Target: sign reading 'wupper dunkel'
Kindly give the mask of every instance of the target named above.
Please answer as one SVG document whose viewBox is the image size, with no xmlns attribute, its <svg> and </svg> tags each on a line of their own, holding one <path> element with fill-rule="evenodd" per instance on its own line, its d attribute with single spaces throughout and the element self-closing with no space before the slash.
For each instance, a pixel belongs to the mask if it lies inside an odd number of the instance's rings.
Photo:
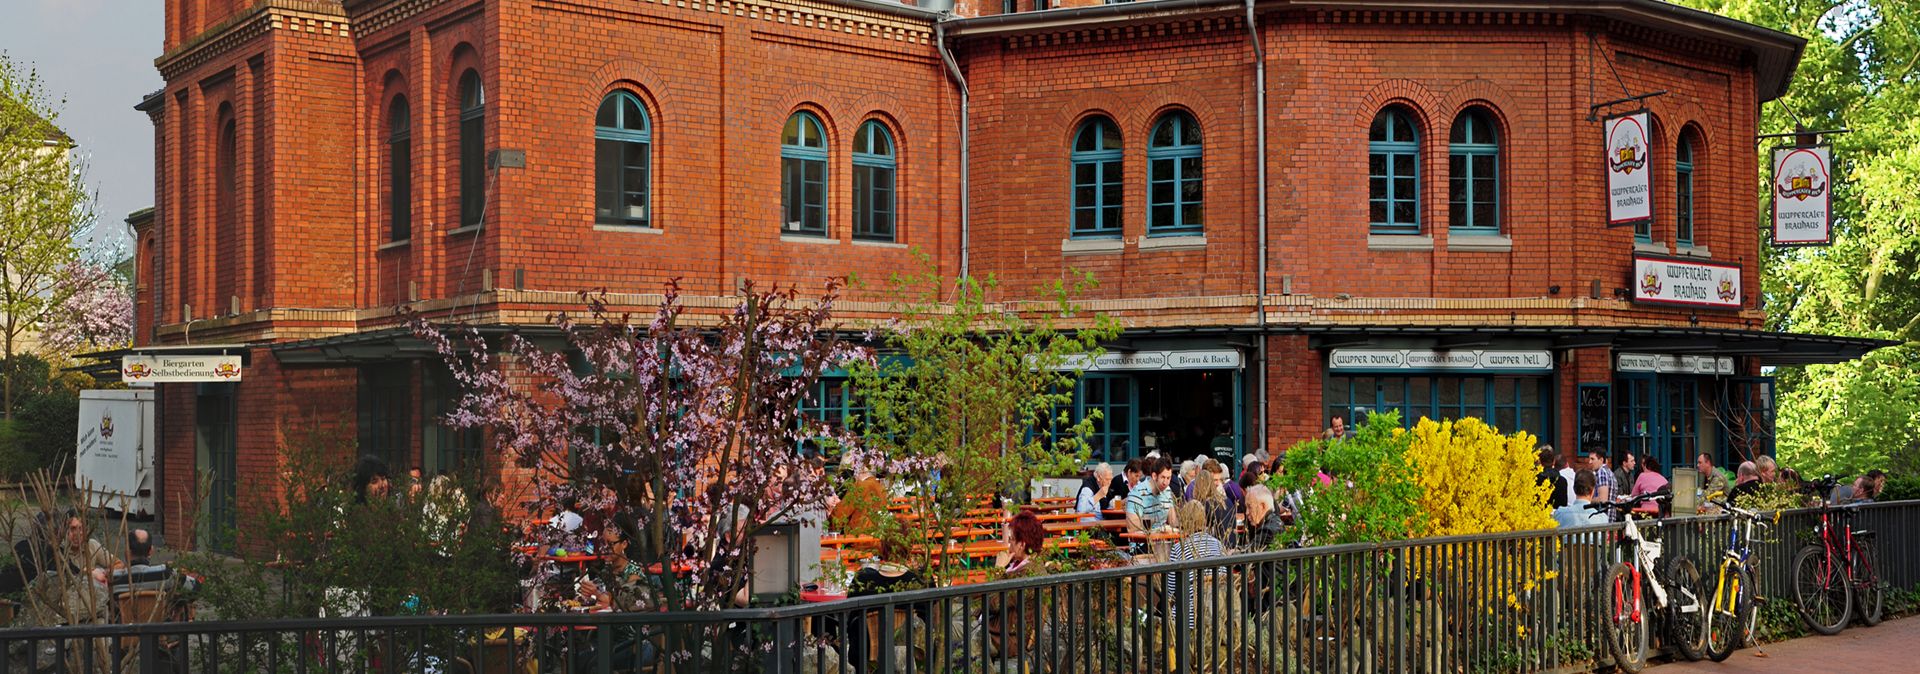
<svg viewBox="0 0 1920 674">
<path fill-rule="evenodd" d="M 1649 120 L 1647 112 L 1641 111 L 1607 118 L 1604 123 L 1606 152 L 1608 227 L 1633 226 L 1653 221 L 1653 194 L 1651 182 L 1652 167 L 1648 137 Z"/>
<path fill-rule="evenodd" d="M 1722 263 L 1640 256 L 1634 258 L 1633 296 L 1634 302 L 1720 309 L 1740 309 L 1744 300 L 1740 266 Z"/>
</svg>

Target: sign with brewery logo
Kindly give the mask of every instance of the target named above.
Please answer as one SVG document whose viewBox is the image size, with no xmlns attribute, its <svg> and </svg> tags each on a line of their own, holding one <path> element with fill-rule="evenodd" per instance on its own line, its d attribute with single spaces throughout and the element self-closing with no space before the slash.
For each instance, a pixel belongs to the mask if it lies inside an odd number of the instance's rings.
<svg viewBox="0 0 1920 674">
<path fill-rule="evenodd" d="M 1329 356 L 1329 369 L 1339 371 L 1464 371 L 1490 372 L 1551 372 L 1555 366 L 1552 352 L 1544 350 L 1467 350 L 1334 348 Z"/>
<path fill-rule="evenodd" d="M 121 376 L 128 384 L 148 383 L 235 382 L 242 380 L 242 361 L 239 355 L 127 355 L 122 358 Z"/>
<path fill-rule="evenodd" d="M 1740 265 L 1645 256 L 1635 256 L 1634 261 L 1634 275 L 1631 281 L 1634 302 L 1718 309 L 1739 309 L 1744 301 Z"/>
<path fill-rule="evenodd" d="M 1652 168 L 1649 137 L 1649 117 L 1646 110 L 1607 118 L 1604 123 L 1606 152 L 1608 227 L 1633 226 L 1653 221 Z"/>
<path fill-rule="evenodd" d="M 1815 246 L 1831 244 L 1831 147 L 1819 146 L 1775 148 L 1773 155 L 1773 243 L 1780 246 Z"/>
</svg>

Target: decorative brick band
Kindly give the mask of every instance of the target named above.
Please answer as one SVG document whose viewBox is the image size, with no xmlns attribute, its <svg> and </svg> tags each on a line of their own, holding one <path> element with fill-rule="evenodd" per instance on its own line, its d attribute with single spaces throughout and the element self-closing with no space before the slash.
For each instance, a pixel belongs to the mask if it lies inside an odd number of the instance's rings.
<svg viewBox="0 0 1920 674">
<path fill-rule="evenodd" d="M 348 17 L 338 12 L 336 5 L 310 0 L 265 0 L 253 8 L 218 24 L 156 59 L 155 64 L 168 82 L 217 57 L 270 31 L 285 30 L 350 40 L 353 35 Z"/>
</svg>

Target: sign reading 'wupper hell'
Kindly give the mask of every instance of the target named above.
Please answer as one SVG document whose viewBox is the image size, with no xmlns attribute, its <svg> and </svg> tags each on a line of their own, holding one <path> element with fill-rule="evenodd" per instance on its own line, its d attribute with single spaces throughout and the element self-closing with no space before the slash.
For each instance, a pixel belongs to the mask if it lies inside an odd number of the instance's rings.
<svg viewBox="0 0 1920 674">
<path fill-rule="evenodd" d="M 189 355 L 181 356 L 129 355 L 123 357 L 121 371 L 122 379 L 129 384 L 150 383 L 229 382 L 239 382 L 242 376 L 242 366 L 241 357 L 237 355 Z"/>
<path fill-rule="evenodd" d="M 1653 217 L 1652 165 L 1648 137 L 1648 114 L 1644 111 L 1608 118 L 1604 122 L 1608 197 L 1608 227 L 1631 226 L 1652 221 Z"/>
<path fill-rule="evenodd" d="M 1739 309 L 1744 301 L 1740 266 L 1721 263 L 1637 256 L 1634 260 L 1633 297 L 1635 302 L 1719 309 Z"/>
</svg>

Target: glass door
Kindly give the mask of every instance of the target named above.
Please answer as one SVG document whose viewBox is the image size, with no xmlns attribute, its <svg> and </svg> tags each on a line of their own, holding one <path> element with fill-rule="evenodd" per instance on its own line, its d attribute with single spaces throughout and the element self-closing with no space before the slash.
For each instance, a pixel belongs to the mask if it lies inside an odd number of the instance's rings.
<svg viewBox="0 0 1920 674">
<path fill-rule="evenodd" d="M 1661 381 L 1662 395 L 1663 429 L 1665 433 L 1662 461 L 1665 472 L 1670 475 L 1675 467 L 1693 467 L 1698 445 L 1699 432 L 1698 423 L 1698 380 L 1689 377 L 1681 378 L 1668 377 Z"/>
<path fill-rule="evenodd" d="M 1614 410 L 1613 419 L 1615 424 L 1614 451 L 1626 450 L 1633 452 L 1637 457 L 1646 456 L 1662 445 L 1663 426 L 1657 415 L 1655 392 L 1656 376 L 1651 374 L 1622 374 L 1617 377 L 1614 387 Z"/>
</svg>

